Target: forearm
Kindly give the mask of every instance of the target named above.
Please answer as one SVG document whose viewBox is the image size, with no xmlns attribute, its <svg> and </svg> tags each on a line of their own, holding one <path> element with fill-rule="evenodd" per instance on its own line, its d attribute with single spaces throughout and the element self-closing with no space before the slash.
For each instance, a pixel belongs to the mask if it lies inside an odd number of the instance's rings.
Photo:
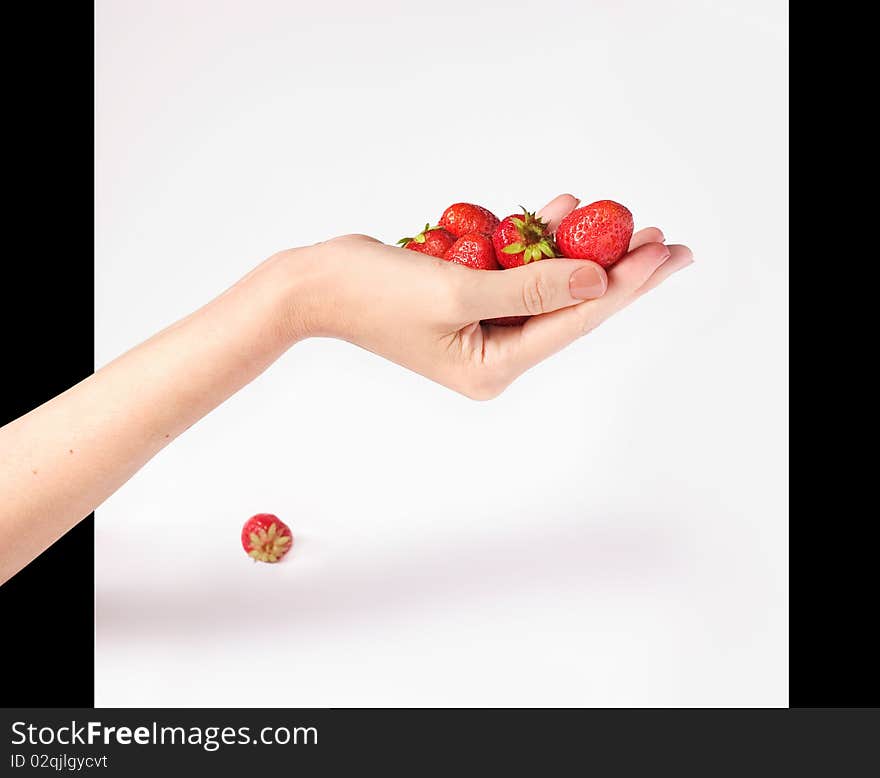
<svg viewBox="0 0 880 778">
<path fill-rule="evenodd" d="M 269 260 L 206 306 L 149 339 L 59 396 L 0 429 L 0 583 L 6 580 L 92 511 L 169 442 L 254 378 L 304 334 L 307 306 L 297 307 L 297 297 L 304 295 L 309 272 L 291 272 L 290 263 L 301 260 L 288 252 Z"/>
</svg>

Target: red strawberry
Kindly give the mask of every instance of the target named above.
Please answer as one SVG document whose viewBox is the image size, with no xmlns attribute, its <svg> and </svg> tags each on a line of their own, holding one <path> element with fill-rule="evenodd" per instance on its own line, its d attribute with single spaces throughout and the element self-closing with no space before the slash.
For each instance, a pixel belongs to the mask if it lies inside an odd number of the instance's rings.
<svg viewBox="0 0 880 778">
<path fill-rule="evenodd" d="M 483 270 L 495 270 L 500 269 L 495 257 L 494 247 L 489 237 L 479 233 L 468 233 L 458 239 L 447 251 L 443 256 L 445 260 L 457 263 L 471 268 Z"/>
<path fill-rule="evenodd" d="M 574 259 L 585 259 L 594 261 L 606 268 L 610 267 L 626 254 L 632 236 L 634 224 L 632 213 L 625 206 L 610 200 L 602 200 L 574 210 L 563 219 L 556 233 L 556 242 L 563 256 Z"/>
<path fill-rule="evenodd" d="M 438 224 L 456 237 L 461 237 L 468 233 L 476 232 L 486 235 L 491 235 L 499 221 L 493 213 L 483 207 L 468 203 L 457 203 L 448 207 L 443 213 Z"/>
<path fill-rule="evenodd" d="M 455 237 L 442 227 L 426 224 L 424 230 L 414 237 L 410 238 L 403 238 L 397 242 L 402 247 L 425 254 L 441 258 L 447 250 L 455 241 Z"/>
<path fill-rule="evenodd" d="M 241 539 L 244 550 L 256 561 L 269 562 L 276 562 L 288 553 L 293 544 L 293 538 L 290 528 L 274 515 L 262 513 L 254 515 L 245 522 L 242 530 Z"/>
<path fill-rule="evenodd" d="M 548 257 L 554 257 L 558 254 L 547 224 L 535 215 L 523 208 L 523 213 L 508 216 L 499 223 L 492 235 L 497 260 L 505 268 L 512 268 Z"/>
</svg>

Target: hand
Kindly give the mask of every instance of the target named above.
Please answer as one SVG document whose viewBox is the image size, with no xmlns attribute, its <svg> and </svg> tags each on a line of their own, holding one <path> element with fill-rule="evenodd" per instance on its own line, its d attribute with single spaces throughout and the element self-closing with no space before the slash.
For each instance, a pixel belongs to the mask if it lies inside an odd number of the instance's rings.
<svg viewBox="0 0 880 778">
<path fill-rule="evenodd" d="M 312 335 L 344 338 L 472 398 L 482 400 L 495 397 L 523 372 L 599 325 L 604 320 L 693 261 L 688 247 L 664 244 L 661 230 L 649 227 L 634 234 L 628 254 L 607 273 L 593 262 L 562 259 L 541 260 L 509 271 L 480 271 L 385 244 L 363 235 L 343 236 L 310 248 L 284 253 L 295 265 L 291 272 L 303 272 L 303 262 L 312 281 L 294 298 L 289 316 L 293 340 Z M 539 212 L 554 231 L 563 217 L 579 204 L 572 195 L 559 195 Z M 492 317 L 532 315 L 523 326 L 503 327 L 479 323 Z"/>
</svg>

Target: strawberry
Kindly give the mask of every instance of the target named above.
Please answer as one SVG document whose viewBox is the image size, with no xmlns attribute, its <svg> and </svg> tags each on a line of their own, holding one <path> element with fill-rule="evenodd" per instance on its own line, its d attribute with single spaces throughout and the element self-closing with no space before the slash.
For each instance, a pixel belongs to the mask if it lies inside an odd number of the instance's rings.
<svg viewBox="0 0 880 778">
<path fill-rule="evenodd" d="M 245 522 L 242 530 L 241 539 L 244 550 L 256 561 L 269 562 L 276 562 L 288 553 L 293 544 L 293 538 L 290 528 L 274 515 L 262 513 L 254 515 Z"/>
<path fill-rule="evenodd" d="M 443 213 L 438 224 L 456 237 L 461 237 L 468 233 L 480 233 L 488 236 L 492 234 L 499 221 L 493 213 L 483 207 L 468 203 L 455 203 L 447 208 Z"/>
<path fill-rule="evenodd" d="M 401 247 L 432 256 L 443 257 L 444 254 L 455 241 L 455 237 L 446 230 L 438 225 L 433 227 L 426 223 L 424 230 L 412 238 L 403 238 L 397 242 Z"/>
<path fill-rule="evenodd" d="M 625 206 L 610 200 L 601 200 L 572 211 L 563 219 L 556 233 L 556 242 L 563 256 L 574 259 L 585 259 L 594 261 L 606 268 L 610 267 L 626 254 L 632 236 L 634 224 L 632 213 Z"/>
<path fill-rule="evenodd" d="M 468 233 L 458 239 L 444 254 L 443 259 L 472 268 L 482 270 L 496 270 L 500 269 L 495 257 L 495 251 L 491 240 L 488 236 L 478 233 Z"/>
<path fill-rule="evenodd" d="M 505 268 L 512 268 L 545 258 L 557 256 L 557 251 L 547 224 L 534 214 L 522 207 L 523 213 L 508 216 L 499 223 L 492 235 L 497 260 Z"/>
</svg>

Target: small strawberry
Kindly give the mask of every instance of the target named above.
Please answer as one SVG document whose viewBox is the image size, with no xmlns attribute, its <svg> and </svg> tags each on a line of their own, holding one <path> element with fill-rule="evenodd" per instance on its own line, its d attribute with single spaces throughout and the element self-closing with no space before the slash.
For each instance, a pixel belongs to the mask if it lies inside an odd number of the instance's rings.
<svg viewBox="0 0 880 778">
<path fill-rule="evenodd" d="M 443 259 L 476 269 L 483 270 L 496 270 L 500 269 L 495 257 L 495 252 L 491 239 L 484 234 L 476 233 L 468 233 L 458 239 L 444 254 Z"/>
<path fill-rule="evenodd" d="M 490 211 L 478 205 L 467 203 L 457 203 L 448 207 L 443 213 L 438 224 L 456 237 L 461 237 L 468 233 L 479 233 L 490 236 L 499 222 L 498 218 Z"/>
<path fill-rule="evenodd" d="M 492 237 L 498 262 L 505 268 L 512 268 L 545 258 L 557 257 L 556 248 L 548 226 L 542 219 L 522 208 L 523 213 L 509 216 L 502 220 L 493 232 Z"/>
<path fill-rule="evenodd" d="M 563 256 L 574 259 L 584 259 L 596 262 L 606 268 L 610 267 L 626 254 L 632 236 L 634 224 L 632 213 L 625 206 L 610 200 L 602 200 L 574 210 L 564 217 L 556 233 L 556 241 Z"/>
<path fill-rule="evenodd" d="M 288 553 L 294 542 L 290 528 L 274 515 L 265 513 L 255 515 L 246 521 L 242 530 L 241 539 L 244 550 L 256 561 L 269 562 L 276 562 Z"/>
<path fill-rule="evenodd" d="M 424 230 L 412 238 L 403 238 L 397 242 L 401 247 L 432 256 L 442 257 L 447 250 L 455 241 L 455 237 L 442 227 L 426 224 Z"/>
</svg>

